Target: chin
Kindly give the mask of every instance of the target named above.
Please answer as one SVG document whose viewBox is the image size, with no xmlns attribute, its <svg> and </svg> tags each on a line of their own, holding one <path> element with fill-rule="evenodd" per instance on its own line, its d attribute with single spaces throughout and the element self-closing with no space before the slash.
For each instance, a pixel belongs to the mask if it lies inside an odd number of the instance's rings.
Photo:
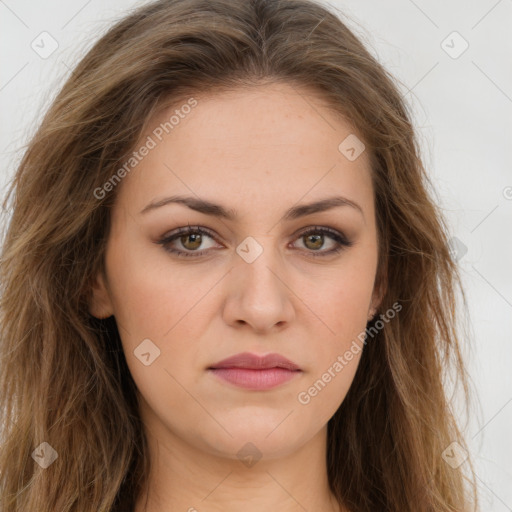
<svg viewBox="0 0 512 512">
<path fill-rule="evenodd" d="M 297 423 L 291 428 L 287 428 L 284 424 L 274 423 L 270 429 L 267 421 L 254 421 L 247 424 L 233 426 L 228 429 L 231 436 L 221 429 L 222 433 L 216 436 L 211 436 L 212 432 L 207 433 L 201 442 L 205 444 L 205 450 L 214 455 L 232 459 L 238 459 L 242 461 L 247 457 L 255 459 L 275 459 L 287 456 L 294 452 L 310 438 L 314 436 L 314 432 L 306 432 L 297 430 Z M 285 413 L 280 421 L 287 415 Z"/>
</svg>

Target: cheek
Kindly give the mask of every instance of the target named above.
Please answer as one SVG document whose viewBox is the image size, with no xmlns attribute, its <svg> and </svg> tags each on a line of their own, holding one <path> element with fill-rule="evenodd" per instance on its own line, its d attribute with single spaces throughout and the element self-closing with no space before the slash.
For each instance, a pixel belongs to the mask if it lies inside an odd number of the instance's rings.
<svg viewBox="0 0 512 512">
<path fill-rule="evenodd" d="M 147 337 L 161 338 L 172 327 L 177 318 L 185 314 L 188 298 L 192 301 L 199 292 L 196 286 L 188 286 L 185 294 L 178 274 L 165 264 L 165 259 L 155 257 L 161 249 L 152 246 L 140 240 L 140 234 L 134 233 L 130 234 L 127 228 L 120 237 L 111 242 L 106 254 L 106 262 L 116 319 L 134 338 Z M 130 241 L 131 235 L 134 241 Z"/>
<path fill-rule="evenodd" d="M 365 328 L 374 284 L 376 259 L 370 254 L 360 256 L 354 254 L 341 264 L 338 270 L 334 271 L 308 279 L 308 286 L 302 288 L 301 293 L 305 304 L 322 320 L 325 327 L 324 332 L 336 343 L 356 335 Z"/>
<path fill-rule="evenodd" d="M 336 381 L 328 387 L 335 387 L 339 389 L 348 388 L 361 354 L 358 348 L 362 346 L 362 335 L 366 329 L 369 299 L 369 295 L 371 291 L 371 283 L 363 283 L 355 276 L 351 276 L 350 279 L 345 279 L 341 285 L 333 283 L 326 287 L 322 296 L 316 301 L 311 297 L 311 304 L 315 303 L 314 308 L 325 327 L 319 327 L 324 334 L 315 341 L 316 364 L 314 370 L 314 378 L 320 378 L 325 382 Z M 336 362 L 345 355 L 342 371 Z M 328 372 L 332 375 L 336 373 L 336 378 L 330 380 Z"/>
<path fill-rule="evenodd" d="M 150 367 L 153 380 L 157 371 L 166 369 L 173 373 L 180 382 L 187 378 L 187 372 L 205 358 L 198 343 L 191 343 L 191 340 L 199 340 L 209 324 L 213 307 L 209 293 L 215 286 L 219 277 L 210 271 L 198 272 L 182 271 L 168 263 L 165 257 L 154 257 L 156 251 L 139 251 L 135 249 L 129 253 L 120 249 L 123 244 L 117 244 L 107 255 L 107 265 L 111 283 L 116 321 L 118 325 L 126 359 L 135 380 L 141 379 L 141 387 L 148 385 L 157 391 L 156 382 L 143 384 Z M 159 356 L 146 368 L 136 356 L 144 340 L 150 340 L 152 344 L 144 343 Z M 169 374 L 163 373 L 162 389 L 169 388 Z"/>
<path fill-rule="evenodd" d="M 325 280 L 314 280 L 318 285 L 315 293 L 309 292 L 305 302 L 322 322 L 317 322 L 318 328 L 317 340 L 315 342 L 315 363 L 311 368 L 311 372 L 305 385 L 301 387 L 302 395 L 297 396 L 298 403 L 309 406 L 320 414 L 324 414 L 322 407 L 327 407 L 326 414 L 334 413 L 343 400 L 352 382 L 360 360 L 364 344 L 364 335 L 367 324 L 367 317 L 373 288 L 376 259 L 370 251 L 346 260 L 346 265 L 342 266 L 335 279 Z"/>
<path fill-rule="evenodd" d="M 343 401 L 353 381 L 361 356 L 361 351 L 353 351 L 347 350 L 336 352 L 313 374 L 306 379 L 295 397 L 300 413 L 308 417 L 313 421 L 322 424 L 326 422 L 332 417 Z M 347 353 L 351 354 L 349 361 L 346 357 Z"/>
<path fill-rule="evenodd" d="M 318 328 L 323 333 L 315 339 L 314 361 L 295 398 L 302 414 L 314 422 L 326 422 L 331 418 L 343 401 L 352 383 L 361 358 L 369 304 L 373 283 L 371 270 L 365 267 L 365 272 L 348 272 L 340 276 L 338 282 L 330 282 L 319 288 L 321 293 L 314 295 L 310 294 L 308 299 L 311 309 L 318 313 L 318 317 L 322 320 Z"/>
</svg>

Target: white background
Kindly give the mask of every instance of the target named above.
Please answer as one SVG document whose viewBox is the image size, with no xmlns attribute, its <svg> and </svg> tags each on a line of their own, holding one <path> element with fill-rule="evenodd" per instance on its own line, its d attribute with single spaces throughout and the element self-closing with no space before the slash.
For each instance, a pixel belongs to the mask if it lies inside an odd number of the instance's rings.
<svg viewBox="0 0 512 512">
<path fill-rule="evenodd" d="M 483 510 L 495 512 L 512 511 L 512 371 L 512 271 L 512 137 L 512 0 L 451 1 L 401 0 L 377 1 L 333 0 L 329 3 L 344 14 L 342 18 L 363 40 L 369 49 L 402 84 L 402 92 L 413 107 L 426 164 L 436 187 L 438 198 L 454 235 L 468 250 L 459 260 L 469 301 L 473 334 L 465 342 L 471 376 L 482 407 L 473 412 L 466 434 L 475 461 Z M 41 2 L 22 0 L 0 0 L 0 184 L 3 199 L 5 187 L 45 109 L 85 51 L 118 18 L 142 2 L 114 0 L 48 0 Z M 52 55 L 43 60 L 30 46 L 43 31 L 49 32 L 59 45 Z M 456 59 L 447 54 L 441 44 L 455 55 L 466 43 L 452 34 L 456 30 L 470 47 Z"/>
</svg>

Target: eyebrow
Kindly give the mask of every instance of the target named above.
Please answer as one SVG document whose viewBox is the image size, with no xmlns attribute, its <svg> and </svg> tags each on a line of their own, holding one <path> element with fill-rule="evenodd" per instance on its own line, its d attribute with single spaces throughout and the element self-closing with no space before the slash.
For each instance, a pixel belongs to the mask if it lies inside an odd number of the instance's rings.
<svg viewBox="0 0 512 512">
<path fill-rule="evenodd" d="M 182 204 L 193 210 L 197 211 L 204 214 L 233 221 L 237 218 L 237 211 L 234 209 L 227 209 L 220 205 L 207 200 L 189 196 L 182 196 L 177 195 L 151 202 L 141 210 L 140 214 L 144 214 L 161 207 L 171 204 Z M 364 213 L 361 207 L 357 203 L 342 196 L 334 196 L 310 203 L 294 206 L 287 210 L 280 221 L 288 221 L 312 214 L 329 210 L 336 207 L 349 206 L 359 211 L 364 219 Z"/>
</svg>

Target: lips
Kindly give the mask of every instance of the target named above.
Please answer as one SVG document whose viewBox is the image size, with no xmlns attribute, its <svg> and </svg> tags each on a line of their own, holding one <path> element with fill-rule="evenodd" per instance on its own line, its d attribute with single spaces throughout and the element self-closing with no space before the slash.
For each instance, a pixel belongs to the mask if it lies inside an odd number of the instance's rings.
<svg viewBox="0 0 512 512">
<path fill-rule="evenodd" d="M 281 385 L 303 373 L 298 365 L 283 356 L 276 354 L 269 354 L 264 356 L 248 353 L 241 353 L 216 363 L 207 369 L 208 371 L 223 381 L 240 388 L 257 391 L 263 391 L 271 389 Z"/>
<path fill-rule="evenodd" d="M 216 363 L 209 368 L 211 369 L 234 368 L 239 368 L 256 370 L 260 370 L 274 368 L 281 368 L 293 371 L 299 371 L 300 367 L 296 364 L 283 356 L 274 353 L 263 356 L 259 356 L 251 353 L 245 352 L 233 356 Z"/>
</svg>

